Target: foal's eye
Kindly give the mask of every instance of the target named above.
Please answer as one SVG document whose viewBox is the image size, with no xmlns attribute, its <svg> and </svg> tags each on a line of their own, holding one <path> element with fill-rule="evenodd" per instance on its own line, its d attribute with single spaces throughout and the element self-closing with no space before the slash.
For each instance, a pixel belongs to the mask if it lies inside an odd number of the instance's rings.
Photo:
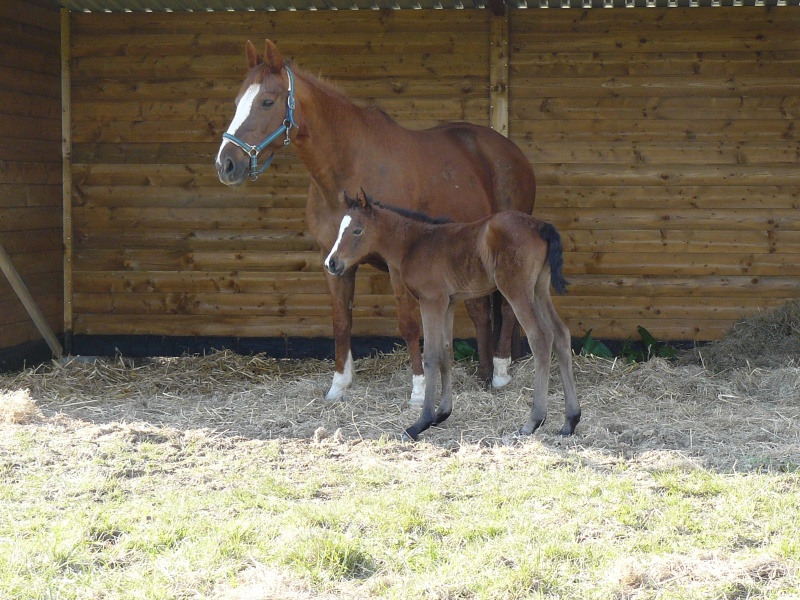
<svg viewBox="0 0 800 600">
<path fill-rule="evenodd" d="M 274 104 L 274 100 L 268 98 L 263 100 L 261 104 L 262 108 L 271 108 Z"/>
<path fill-rule="evenodd" d="M 358 236 L 360 236 L 363 232 L 363 228 L 359 227 L 358 227 L 354 229 L 353 234 L 353 235 Z"/>
</svg>

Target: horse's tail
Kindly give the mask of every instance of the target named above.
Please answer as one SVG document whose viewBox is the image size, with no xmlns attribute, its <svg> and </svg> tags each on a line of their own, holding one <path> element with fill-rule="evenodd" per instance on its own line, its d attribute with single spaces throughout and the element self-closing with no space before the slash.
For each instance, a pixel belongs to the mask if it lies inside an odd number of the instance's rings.
<svg viewBox="0 0 800 600">
<path fill-rule="evenodd" d="M 551 277 L 551 284 L 558 294 L 562 294 L 566 293 L 569 282 L 564 278 L 562 273 L 563 261 L 563 249 L 561 237 L 554 225 L 543 221 L 538 227 L 539 233 L 543 240 L 548 243 L 548 248 L 547 259 L 550 267 Z"/>
</svg>

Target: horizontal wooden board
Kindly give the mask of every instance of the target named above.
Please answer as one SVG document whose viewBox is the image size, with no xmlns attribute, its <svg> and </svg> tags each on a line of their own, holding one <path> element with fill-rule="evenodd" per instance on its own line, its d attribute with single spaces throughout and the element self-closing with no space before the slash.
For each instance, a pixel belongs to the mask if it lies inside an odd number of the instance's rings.
<svg viewBox="0 0 800 600">
<path fill-rule="evenodd" d="M 654 60 L 652 54 L 635 51 L 621 51 L 616 48 L 603 50 L 552 52 L 546 42 L 515 43 L 510 59 L 510 69 L 513 76 L 527 79 L 600 76 L 611 77 L 644 76 L 655 78 L 692 77 L 699 79 L 707 77 L 737 77 L 743 75 L 754 77 L 779 77 L 798 68 L 800 61 L 800 50 L 781 49 L 772 51 L 702 51 L 694 48 L 694 43 L 671 52 L 665 51 L 659 52 L 659 60 Z"/>
<path fill-rule="evenodd" d="M 793 187 L 767 185 L 741 186 L 721 185 L 691 186 L 678 184 L 674 185 L 644 186 L 596 185 L 585 186 L 577 185 L 538 185 L 536 209 L 557 208 L 637 209 L 642 208 L 653 208 L 665 211 L 676 209 L 701 209 L 712 210 L 735 209 L 779 209 L 788 210 L 800 208 L 800 190 Z"/>
<path fill-rule="evenodd" d="M 529 11 L 518 11 L 510 21 L 511 35 L 527 33 L 555 33 L 568 36 L 575 32 L 594 32 L 600 34 L 617 29 L 623 32 L 673 31 L 684 32 L 690 31 L 701 35 L 708 31 L 726 32 L 735 31 L 750 31 L 756 33 L 765 30 L 793 30 L 800 25 L 800 15 L 791 7 L 720 6 L 716 7 L 695 7 L 690 11 L 667 8 L 649 8 L 645 11 L 637 10 L 609 10 Z"/>
<path fill-rule="evenodd" d="M 129 100 L 132 95 L 143 100 L 168 100 L 178 98 L 219 98 L 231 101 L 237 96 L 243 76 L 232 78 L 197 78 L 186 80 L 159 80 L 143 81 L 95 80 L 77 81 L 73 83 L 73 97 L 75 110 L 79 110 L 78 102 L 85 100 Z M 422 96 L 465 96 L 485 97 L 488 92 L 488 83 L 485 78 L 469 74 L 459 76 L 434 78 L 423 80 L 413 77 L 403 77 L 392 75 L 365 77 L 349 80 L 343 76 L 338 79 L 343 83 L 347 81 L 347 93 L 356 98 L 375 97 L 398 97 L 412 98 Z"/>
<path fill-rule="evenodd" d="M 476 76 L 488 76 L 488 56 L 460 55 L 437 55 L 421 50 L 415 54 L 383 55 L 344 55 L 310 56 L 304 57 L 302 68 L 314 74 L 324 68 L 325 76 L 354 78 L 372 76 L 376 73 L 424 79 L 458 76 L 466 72 Z M 246 73 L 240 57 L 212 55 L 206 56 L 167 56 L 78 58 L 72 62 L 73 76 L 76 81 L 114 78 L 121 81 L 130 80 L 138 81 L 143 79 L 206 78 L 228 77 L 233 73 L 239 72 L 242 79 Z"/>
<path fill-rule="evenodd" d="M 421 11 L 306 11 L 265 13 L 261 12 L 169 13 L 162 12 L 114 14 L 112 18 L 103 13 L 71 14 L 72 35 L 77 39 L 82 35 L 99 36 L 114 36 L 122 34 L 136 34 L 145 31 L 151 34 L 171 34 L 181 31 L 191 32 L 197 35 L 224 32 L 237 32 L 245 40 L 261 41 L 266 37 L 280 39 L 279 35 L 296 34 L 316 35 L 321 32 L 346 36 L 360 32 L 381 33 L 402 33 L 437 32 L 448 36 L 456 32 L 465 35 L 486 34 L 489 16 L 488 11 Z"/>
</svg>

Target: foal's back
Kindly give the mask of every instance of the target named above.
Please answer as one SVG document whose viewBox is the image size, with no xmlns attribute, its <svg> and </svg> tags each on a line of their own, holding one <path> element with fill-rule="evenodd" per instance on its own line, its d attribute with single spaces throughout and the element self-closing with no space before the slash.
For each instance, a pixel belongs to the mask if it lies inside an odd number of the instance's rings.
<svg viewBox="0 0 800 600">
<path fill-rule="evenodd" d="M 435 225 L 416 223 L 410 226 L 421 228 L 418 240 L 408 246 L 403 262 L 403 278 L 416 297 L 431 297 L 444 293 L 455 300 L 475 298 L 499 288 L 501 292 L 514 290 L 515 294 L 532 292 L 537 280 L 544 275 L 549 286 L 548 243 L 541 235 L 539 229 L 545 223 L 518 211 L 504 211 L 475 222 L 466 224 L 454 223 Z"/>
</svg>

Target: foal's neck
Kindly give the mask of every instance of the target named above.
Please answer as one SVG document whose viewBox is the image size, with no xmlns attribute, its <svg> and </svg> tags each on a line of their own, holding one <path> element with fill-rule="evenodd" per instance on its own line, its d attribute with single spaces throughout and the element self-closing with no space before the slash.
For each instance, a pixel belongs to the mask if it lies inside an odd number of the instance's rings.
<svg viewBox="0 0 800 600">
<path fill-rule="evenodd" d="M 431 228 L 437 226 L 426 222 L 401 215 L 389 208 L 381 207 L 374 207 L 373 210 L 377 211 L 378 235 L 379 245 L 378 252 L 391 267 L 401 268 L 404 257 L 408 255 L 412 248 L 418 247 L 422 244 L 430 243 Z"/>
</svg>

